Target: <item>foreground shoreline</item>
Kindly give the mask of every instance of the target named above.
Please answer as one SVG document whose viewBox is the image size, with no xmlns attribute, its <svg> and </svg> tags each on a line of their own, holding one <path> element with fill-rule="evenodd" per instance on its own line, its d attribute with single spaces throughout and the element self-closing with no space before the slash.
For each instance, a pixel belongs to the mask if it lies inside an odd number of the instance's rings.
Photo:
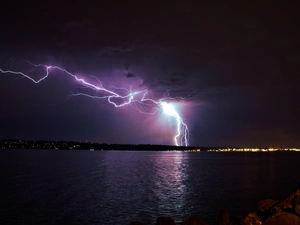
<svg viewBox="0 0 300 225">
<path fill-rule="evenodd" d="M 217 225 L 300 225 L 300 182 L 295 191 L 282 200 L 266 199 L 259 201 L 257 210 L 255 212 L 251 212 L 245 216 L 241 216 L 231 217 L 229 212 L 227 210 L 223 209 L 220 210 L 217 221 Z M 199 216 L 195 215 L 190 217 L 189 219 L 179 224 L 182 225 L 208 225 L 208 223 Z M 171 216 L 161 216 L 156 219 L 155 225 L 177 225 L 174 221 Z M 132 221 L 129 225 L 146 225 L 138 221 Z"/>
</svg>

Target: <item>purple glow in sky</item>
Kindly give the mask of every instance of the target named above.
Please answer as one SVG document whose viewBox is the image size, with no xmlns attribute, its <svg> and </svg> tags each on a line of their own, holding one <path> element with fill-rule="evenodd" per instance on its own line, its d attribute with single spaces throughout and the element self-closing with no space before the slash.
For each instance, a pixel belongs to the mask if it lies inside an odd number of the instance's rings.
<svg viewBox="0 0 300 225">
<path fill-rule="evenodd" d="M 105 99 L 116 108 L 123 107 L 130 105 L 137 109 L 140 113 L 145 114 L 151 114 L 155 115 L 161 110 L 167 115 L 173 117 L 176 124 L 176 129 L 174 132 L 175 134 L 173 138 L 175 146 L 188 146 L 188 127 L 183 121 L 183 120 L 172 104 L 172 102 L 177 100 L 166 95 L 161 98 L 156 100 L 151 97 L 149 97 L 148 90 L 144 88 L 144 89 L 137 91 L 132 90 L 132 86 L 129 89 L 125 88 L 118 88 L 114 86 L 109 88 L 105 88 L 99 80 L 94 76 L 95 80 L 99 83 L 98 85 L 88 81 L 84 78 L 82 78 L 77 75 L 73 74 L 65 69 L 54 65 L 34 64 L 28 61 L 27 61 L 33 68 L 29 72 L 25 73 L 20 71 L 4 70 L 0 68 L 0 73 L 9 74 L 20 75 L 30 80 L 34 83 L 37 84 L 47 79 L 53 70 L 57 70 L 72 77 L 77 82 L 83 86 L 96 92 L 96 94 L 89 94 L 85 92 L 80 92 L 72 94 L 71 97 L 79 96 L 83 96 L 94 99 Z M 29 75 L 37 68 L 41 68 L 45 71 L 41 78 L 35 79 Z M 144 105 L 148 106 L 146 112 Z M 149 105 L 151 109 L 149 112 Z M 179 98 L 182 100 L 184 98 Z"/>
</svg>

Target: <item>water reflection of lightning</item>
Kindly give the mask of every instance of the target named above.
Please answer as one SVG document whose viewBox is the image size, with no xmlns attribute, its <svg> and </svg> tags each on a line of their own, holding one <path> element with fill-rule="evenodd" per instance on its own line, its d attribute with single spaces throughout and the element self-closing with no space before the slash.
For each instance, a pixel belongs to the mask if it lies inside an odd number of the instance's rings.
<svg viewBox="0 0 300 225">
<path fill-rule="evenodd" d="M 174 137 L 174 143 L 176 146 L 183 145 L 188 146 L 188 127 L 175 109 L 171 102 L 173 99 L 167 96 L 165 96 L 157 101 L 152 98 L 147 97 L 148 91 L 146 90 L 134 91 L 122 88 L 123 93 L 125 90 L 127 94 L 122 94 L 116 93 L 119 89 L 114 87 L 110 89 L 104 88 L 99 80 L 100 85 L 96 85 L 89 82 L 82 78 L 81 78 L 62 68 L 57 66 L 51 66 L 40 64 L 34 64 L 27 62 L 34 67 L 30 72 L 26 73 L 20 72 L 18 71 L 4 70 L 0 68 L 0 73 L 8 73 L 22 76 L 28 79 L 37 84 L 45 80 L 49 75 L 52 70 L 57 70 L 62 72 L 72 77 L 76 81 L 82 85 L 90 89 L 101 92 L 102 96 L 96 95 L 92 95 L 85 93 L 76 93 L 71 96 L 83 96 L 95 99 L 107 99 L 108 102 L 116 107 L 123 107 L 130 104 L 136 106 L 134 107 L 142 113 L 149 114 L 153 114 L 157 113 L 161 108 L 165 114 L 174 117 L 176 121 L 177 125 L 177 129 L 176 134 Z M 45 71 L 45 75 L 41 78 L 35 79 L 28 75 L 31 72 L 37 68 L 43 68 Z M 149 110 L 149 105 L 153 110 L 150 112 L 143 110 L 142 106 L 146 106 Z"/>
</svg>

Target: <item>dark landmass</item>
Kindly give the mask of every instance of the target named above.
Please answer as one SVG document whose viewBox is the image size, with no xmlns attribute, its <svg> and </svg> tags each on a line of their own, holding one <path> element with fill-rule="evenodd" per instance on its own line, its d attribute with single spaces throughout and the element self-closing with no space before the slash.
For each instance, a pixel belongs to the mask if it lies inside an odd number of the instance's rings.
<svg viewBox="0 0 300 225">
<path fill-rule="evenodd" d="M 37 140 L 27 140 L 9 139 L 5 139 L 0 141 L 0 147 L 2 148 L 23 149 L 21 148 L 28 149 L 45 149 L 78 150 L 139 150 L 143 150 L 164 151 L 173 150 L 184 151 L 189 150 L 200 151 L 200 147 L 194 146 L 176 146 L 164 145 L 142 144 L 112 144 L 102 143 L 86 142 L 64 141 L 59 141 Z M 201 151 L 206 151 L 211 148 L 205 147 L 201 147 Z"/>
<path fill-rule="evenodd" d="M 5 149 L 45 149 L 68 150 L 120 150 L 153 151 L 187 151 L 198 152 L 202 151 L 225 152 L 255 152 L 278 151 L 300 151 L 300 149 L 292 148 L 274 148 L 262 147 L 258 148 L 224 147 L 211 147 L 189 146 L 178 146 L 164 145 L 142 144 L 111 144 L 105 143 L 87 142 L 65 141 L 36 140 L 30 140 L 8 139 L 0 140 L 0 148 Z"/>
</svg>

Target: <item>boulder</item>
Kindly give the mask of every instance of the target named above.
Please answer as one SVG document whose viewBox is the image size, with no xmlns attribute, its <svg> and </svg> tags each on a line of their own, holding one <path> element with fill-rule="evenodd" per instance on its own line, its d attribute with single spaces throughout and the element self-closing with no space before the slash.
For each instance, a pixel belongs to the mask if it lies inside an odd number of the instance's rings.
<svg viewBox="0 0 300 225">
<path fill-rule="evenodd" d="M 300 216 L 300 196 L 298 196 L 294 198 L 293 203 L 295 213 L 299 215 L 297 216 Z"/>
<path fill-rule="evenodd" d="M 287 211 L 293 211 L 293 203 L 294 199 L 298 196 L 300 196 L 300 189 L 297 189 L 297 190 L 285 199 L 279 202 L 268 209 L 268 210 L 270 213 L 270 215 L 275 215 L 282 212 Z"/>
<path fill-rule="evenodd" d="M 245 217 L 239 219 L 236 223 L 236 224 L 241 225 L 261 225 L 262 223 L 261 219 L 258 216 L 256 212 L 253 212 L 249 214 Z"/>
<path fill-rule="evenodd" d="M 300 218 L 297 216 L 291 213 L 284 212 L 279 214 L 278 214 L 269 218 L 263 222 L 263 225 L 300 225 Z"/>
<path fill-rule="evenodd" d="M 264 199 L 266 200 L 262 200 L 258 202 L 258 207 L 261 212 L 265 212 L 263 211 L 267 210 L 277 203 L 278 203 L 278 200 L 270 199 Z"/>
<path fill-rule="evenodd" d="M 183 225 L 207 225 L 209 224 L 200 217 L 198 216 L 193 216 L 191 217 L 186 221 L 181 224 Z"/>
<path fill-rule="evenodd" d="M 167 216 L 161 216 L 157 218 L 155 225 L 176 225 L 174 221 L 171 217 Z"/>
<path fill-rule="evenodd" d="M 218 217 L 217 225 L 232 225 L 232 223 L 230 221 L 229 216 L 229 212 L 227 210 L 223 209 L 221 210 L 220 211 Z"/>
</svg>

